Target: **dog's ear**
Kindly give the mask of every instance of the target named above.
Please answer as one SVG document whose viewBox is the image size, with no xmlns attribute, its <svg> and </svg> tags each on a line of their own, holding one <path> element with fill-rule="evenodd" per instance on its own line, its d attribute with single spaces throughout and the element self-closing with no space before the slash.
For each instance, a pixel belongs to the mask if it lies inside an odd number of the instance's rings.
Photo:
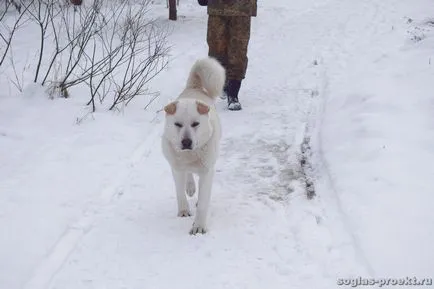
<svg viewBox="0 0 434 289">
<path fill-rule="evenodd" d="M 164 107 L 164 110 L 167 114 L 172 115 L 176 113 L 177 105 L 177 101 L 175 101 L 170 103 Z"/>
<path fill-rule="evenodd" d="M 198 113 L 202 115 L 207 114 L 209 112 L 210 108 L 208 105 L 202 102 L 198 101 L 196 101 L 197 109 Z"/>
</svg>

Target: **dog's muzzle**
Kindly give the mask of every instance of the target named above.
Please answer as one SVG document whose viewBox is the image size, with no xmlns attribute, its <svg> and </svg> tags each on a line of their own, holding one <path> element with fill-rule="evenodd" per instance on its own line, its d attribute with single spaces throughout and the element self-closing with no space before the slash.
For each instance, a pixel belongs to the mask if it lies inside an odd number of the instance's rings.
<svg viewBox="0 0 434 289">
<path fill-rule="evenodd" d="M 191 150 L 192 148 L 192 140 L 189 138 L 184 138 L 181 142 L 182 148 L 181 146 L 182 150 Z"/>
</svg>

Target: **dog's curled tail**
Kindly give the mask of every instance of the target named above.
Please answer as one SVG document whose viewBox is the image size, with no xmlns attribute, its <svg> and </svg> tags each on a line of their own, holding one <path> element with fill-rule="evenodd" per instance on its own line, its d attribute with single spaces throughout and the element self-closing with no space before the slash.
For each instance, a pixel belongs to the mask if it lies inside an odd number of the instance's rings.
<svg viewBox="0 0 434 289">
<path fill-rule="evenodd" d="M 187 88 L 205 89 L 208 96 L 214 99 L 222 94 L 225 81 L 225 70 L 221 64 L 215 59 L 210 57 L 197 60 L 191 69 L 189 77 L 187 81 Z"/>
</svg>

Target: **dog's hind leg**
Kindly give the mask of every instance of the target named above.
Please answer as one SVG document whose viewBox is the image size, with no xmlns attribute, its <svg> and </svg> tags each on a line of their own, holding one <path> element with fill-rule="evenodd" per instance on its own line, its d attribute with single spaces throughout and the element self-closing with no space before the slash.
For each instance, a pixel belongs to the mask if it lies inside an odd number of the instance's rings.
<svg viewBox="0 0 434 289">
<path fill-rule="evenodd" d="M 177 197 L 178 207 L 178 216 L 180 217 L 184 217 L 191 216 L 185 190 L 187 181 L 187 176 L 186 172 L 182 171 L 178 171 L 172 170 L 173 177 L 174 179 Z"/>
<path fill-rule="evenodd" d="M 195 194 L 196 190 L 196 187 L 193 175 L 192 173 L 187 173 L 186 185 L 186 189 L 185 190 L 188 196 L 191 197 Z"/>
</svg>

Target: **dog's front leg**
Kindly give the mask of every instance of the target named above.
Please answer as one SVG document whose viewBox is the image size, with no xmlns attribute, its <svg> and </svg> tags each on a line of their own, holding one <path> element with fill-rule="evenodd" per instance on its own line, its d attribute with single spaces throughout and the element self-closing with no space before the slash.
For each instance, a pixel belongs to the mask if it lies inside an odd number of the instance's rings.
<svg viewBox="0 0 434 289">
<path fill-rule="evenodd" d="M 178 171 L 172 170 L 173 177 L 174 179 L 177 197 L 178 207 L 178 216 L 180 217 L 184 217 L 191 216 L 187 199 L 185 191 L 187 179 L 187 175 L 186 172 L 182 171 Z"/>
<path fill-rule="evenodd" d="M 206 233 L 207 227 L 206 229 L 206 224 L 209 204 L 210 202 L 212 185 L 213 181 L 214 174 L 214 170 L 209 170 L 208 172 L 199 174 L 199 191 L 198 196 L 197 209 L 194 223 L 189 233 L 194 235 L 198 233 L 202 233 L 202 234 Z"/>
</svg>

